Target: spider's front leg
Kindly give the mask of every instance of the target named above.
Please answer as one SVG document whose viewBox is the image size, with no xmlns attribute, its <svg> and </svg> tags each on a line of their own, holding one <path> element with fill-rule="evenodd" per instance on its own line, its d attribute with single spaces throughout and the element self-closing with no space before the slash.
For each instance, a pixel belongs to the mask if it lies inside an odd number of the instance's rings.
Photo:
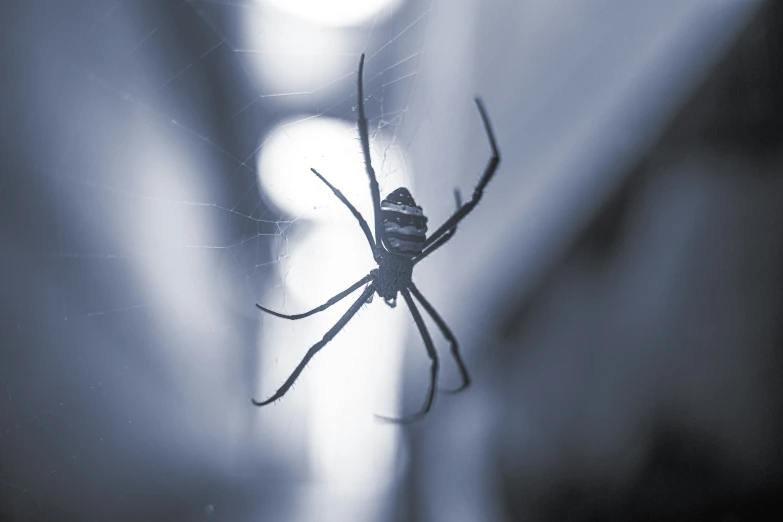
<svg viewBox="0 0 783 522">
<path fill-rule="evenodd" d="M 325 184 L 330 188 L 337 198 L 345 205 L 358 221 L 367 239 L 373 254 L 376 263 L 379 263 L 381 254 L 377 245 L 376 245 L 367 223 L 363 216 L 361 214 L 342 193 L 342 192 L 335 187 L 323 176 L 315 169 L 311 168 L 310 170 Z"/>
<path fill-rule="evenodd" d="M 491 157 L 474 191 L 470 200 L 463 205 L 439 228 L 428 238 L 425 244 L 425 249 L 441 239 L 440 238 L 454 229 L 460 221 L 468 215 L 478 203 L 483 195 L 484 189 L 493 176 L 500 162 L 500 155 L 490 121 L 483 103 L 480 98 L 475 98 L 475 102 L 479 111 L 490 144 L 491 152 Z"/>
<path fill-rule="evenodd" d="M 368 125 L 365 113 L 363 90 L 363 74 L 365 58 L 365 54 L 363 52 L 359 62 L 357 82 L 357 98 L 358 110 L 357 125 L 366 171 L 370 184 L 370 188 L 373 205 L 375 228 L 375 237 L 376 247 L 379 251 L 385 244 L 388 249 L 388 242 L 382 221 L 380 192 L 376 174 L 372 165 L 370 154 Z"/>
</svg>

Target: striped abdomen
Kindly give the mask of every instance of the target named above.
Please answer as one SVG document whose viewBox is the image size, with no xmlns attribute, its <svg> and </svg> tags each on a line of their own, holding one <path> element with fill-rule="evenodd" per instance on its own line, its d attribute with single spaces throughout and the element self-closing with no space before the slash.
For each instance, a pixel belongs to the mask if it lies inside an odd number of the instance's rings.
<svg viewBox="0 0 783 522">
<path fill-rule="evenodd" d="M 402 187 L 395 190 L 381 202 L 381 206 L 383 222 L 390 248 L 395 252 L 403 254 L 414 255 L 419 254 L 422 250 L 425 242 L 427 229 L 427 218 L 423 213 L 422 208 L 416 205 L 415 201 L 407 189 Z"/>
</svg>

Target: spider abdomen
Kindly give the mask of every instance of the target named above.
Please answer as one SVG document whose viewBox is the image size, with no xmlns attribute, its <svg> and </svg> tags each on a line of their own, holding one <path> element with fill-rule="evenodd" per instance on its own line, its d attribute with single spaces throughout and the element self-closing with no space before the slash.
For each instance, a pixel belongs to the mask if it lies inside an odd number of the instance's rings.
<svg viewBox="0 0 783 522">
<path fill-rule="evenodd" d="M 398 253 L 408 255 L 415 255 L 420 254 L 425 244 L 427 228 L 427 218 L 424 214 L 422 208 L 418 206 L 408 190 L 404 187 L 400 187 L 387 196 L 381 203 L 381 207 L 383 223 L 390 249 Z"/>
</svg>

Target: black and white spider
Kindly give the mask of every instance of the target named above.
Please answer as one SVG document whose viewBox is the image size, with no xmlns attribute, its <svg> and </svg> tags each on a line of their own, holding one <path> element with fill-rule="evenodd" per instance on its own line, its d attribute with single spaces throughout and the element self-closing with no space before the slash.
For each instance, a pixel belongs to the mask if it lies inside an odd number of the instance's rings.
<svg viewBox="0 0 783 522">
<path fill-rule="evenodd" d="M 397 293 L 402 294 L 420 333 L 431 361 L 431 377 L 427 396 L 420 412 L 400 419 L 380 417 L 389 421 L 406 422 L 418 419 L 430 410 L 434 397 L 439 361 L 430 335 L 416 304 L 411 296 L 415 297 L 432 318 L 448 342 L 462 378 L 462 385 L 452 392 L 461 391 L 470 384 L 470 378 L 459 351 L 457 340 L 445 322 L 412 281 L 413 266 L 442 246 L 454 235 L 457 225 L 477 204 L 501 160 L 486 111 L 479 97 L 475 99 L 491 148 L 491 158 L 470 200 L 462 205 L 459 190 L 454 191 L 457 208 L 453 215 L 433 233 L 427 236 L 427 218 L 406 188 L 399 187 L 381 201 L 379 187 L 370 157 L 368 130 L 364 109 L 363 82 L 364 53 L 359 60 L 358 75 L 358 130 L 373 202 L 375 234 L 374 238 L 365 219 L 343 194 L 314 169 L 310 169 L 355 216 L 367 239 L 378 267 L 348 288 L 331 298 L 324 304 L 304 313 L 287 315 L 272 311 L 258 304 L 258 308 L 277 317 L 294 320 L 303 318 L 325 310 L 366 284 L 366 288 L 334 326 L 313 346 L 281 387 L 268 399 L 263 401 L 251 400 L 255 406 L 263 406 L 280 399 L 290 388 L 308 363 L 350 320 L 365 303 L 376 293 L 390 306 L 396 306 Z"/>
</svg>

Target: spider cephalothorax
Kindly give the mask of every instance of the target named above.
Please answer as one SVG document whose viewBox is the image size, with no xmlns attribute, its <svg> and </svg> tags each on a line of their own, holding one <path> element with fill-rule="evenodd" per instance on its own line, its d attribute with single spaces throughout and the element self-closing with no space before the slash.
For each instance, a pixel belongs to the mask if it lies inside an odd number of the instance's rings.
<svg viewBox="0 0 783 522">
<path fill-rule="evenodd" d="M 396 299 L 399 291 L 408 287 L 412 281 L 413 262 L 410 256 L 402 255 L 387 251 L 383 251 L 379 265 L 373 283 L 379 296 L 380 296 L 392 307 L 396 306 Z"/>
<path fill-rule="evenodd" d="M 252 400 L 256 406 L 264 406 L 282 397 L 291 387 L 312 357 L 326 345 L 377 292 L 390 306 L 395 306 L 398 293 L 402 295 L 420 333 L 431 361 L 429 390 L 423 406 L 419 412 L 403 419 L 383 419 L 395 421 L 408 421 L 416 419 L 427 413 L 432 405 L 439 366 L 438 357 L 428 330 L 413 298 L 417 300 L 433 320 L 450 345 L 452 354 L 462 377 L 462 384 L 457 391 L 469 386 L 470 380 L 459 351 L 457 340 L 445 322 L 412 281 L 413 266 L 442 246 L 454 235 L 457 225 L 478 203 L 485 187 L 493 175 L 500 161 L 500 157 L 485 109 L 479 99 L 475 98 L 492 150 L 492 156 L 470 200 L 463 204 L 457 189 L 455 195 L 457 209 L 452 216 L 431 235 L 427 236 L 427 218 L 406 188 L 399 187 L 381 201 L 379 187 L 370 157 L 368 128 L 365 115 L 362 78 L 365 54 L 361 55 L 358 72 L 358 114 L 357 123 L 373 204 L 375 236 L 364 218 L 343 194 L 313 168 L 313 173 L 332 190 L 335 195 L 354 215 L 368 241 L 378 267 L 348 288 L 331 298 L 324 304 L 304 313 L 289 315 L 278 313 L 257 304 L 258 308 L 275 316 L 290 319 L 300 319 L 327 309 L 364 285 L 364 290 L 340 319 L 308 352 L 285 382 L 272 397 L 263 401 Z"/>
</svg>

